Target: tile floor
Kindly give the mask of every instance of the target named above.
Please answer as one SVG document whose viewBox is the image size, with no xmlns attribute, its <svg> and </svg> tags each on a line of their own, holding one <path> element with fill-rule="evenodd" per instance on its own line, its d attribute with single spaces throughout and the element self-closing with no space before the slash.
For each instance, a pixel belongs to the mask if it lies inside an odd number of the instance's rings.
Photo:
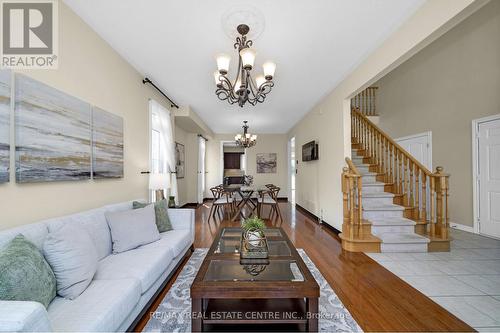
<svg viewBox="0 0 500 333">
<path fill-rule="evenodd" d="M 452 228 L 451 235 L 453 239 L 450 252 L 435 253 L 374 253 L 366 254 L 376 261 L 477 330 L 488 332 L 500 332 L 500 240 L 493 239 L 458 230 Z"/>
</svg>

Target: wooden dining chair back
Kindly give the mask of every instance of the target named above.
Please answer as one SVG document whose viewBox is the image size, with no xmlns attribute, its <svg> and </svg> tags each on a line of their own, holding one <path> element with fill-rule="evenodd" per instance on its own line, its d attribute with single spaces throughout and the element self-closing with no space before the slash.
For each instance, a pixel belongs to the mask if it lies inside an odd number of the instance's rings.
<svg viewBox="0 0 500 333">
<path fill-rule="evenodd" d="M 266 206 L 270 207 L 269 219 L 273 218 L 274 214 L 276 214 L 276 217 L 283 221 L 281 213 L 278 202 L 278 196 L 280 188 L 276 186 L 269 187 L 266 185 L 269 189 L 263 191 L 259 191 L 259 196 L 258 200 L 257 213 L 259 217 L 261 217 L 262 211 L 262 207 Z"/>
<path fill-rule="evenodd" d="M 220 185 L 210 188 L 214 199 L 209 213 L 208 223 L 213 216 L 214 220 L 217 213 L 222 220 L 225 214 L 229 210 L 230 215 L 233 211 L 234 205 L 234 200 L 233 200 L 231 192 L 225 191 L 222 185 Z"/>
</svg>

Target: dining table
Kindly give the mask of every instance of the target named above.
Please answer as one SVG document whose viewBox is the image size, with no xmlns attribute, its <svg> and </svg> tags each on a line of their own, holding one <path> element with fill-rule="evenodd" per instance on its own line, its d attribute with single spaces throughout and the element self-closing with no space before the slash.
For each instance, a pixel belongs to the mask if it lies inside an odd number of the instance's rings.
<svg viewBox="0 0 500 333">
<path fill-rule="evenodd" d="M 230 193 L 233 198 L 235 193 L 239 194 L 242 200 L 238 204 L 236 207 L 237 208 L 235 212 L 231 218 L 231 221 L 235 221 L 238 217 L 242 217 L 244 219 L 251 217 L 254 213 L 257 207 L 257 203 L 253 202 L 252 197 L 254 193 L 259 193 L 259 196 L 268 191 L 268 188 L 264 186 L 250 186 L 238 184 L 232 184 L 230 185 L 224 186 L 224 190 L 229 193 Z M 244 213 L 245 206 L 250 209 L 250 213 L 246 216 Z"/>
</svg>

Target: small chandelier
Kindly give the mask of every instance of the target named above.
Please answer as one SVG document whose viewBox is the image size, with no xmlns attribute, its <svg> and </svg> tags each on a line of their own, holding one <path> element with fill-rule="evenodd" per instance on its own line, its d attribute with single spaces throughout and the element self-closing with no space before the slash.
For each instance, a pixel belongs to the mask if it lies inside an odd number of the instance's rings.
<svg viewBox="0 0 500 333">
<path fill-rule="evenodd" d="M 263 69 L 264 75 L 258 75 L 254 80 L 251 76 L 251 71 L 254 64 L 256 53 L 251 47 L 253 43 L 252 39 L 248 41 L 246 36 L 250 29 L 248 25 L 240 24 L 237 28 L 238 33 L 242 36 L 237 37 L 233 48 L 238 50 L 239 56 L 239 60 L 236 77 L 233 83 L 227 76 L 229 68 L 230 56 L 221 53 L 217 58 L 218 71 L 215 71 L 214 76 L 217 88 L 215 93 L 220 100 L 227 100 L 231 105 L 237 103 L 241 108 L 247 102 L 254 106 L 258 103 L 264 102 L 267 94 L 271 91 L 274 84 L 272 80 L 277 66 L 271 62 L 267 62 L 263 64 Z"/>
<path fill-rule="evenodd" d="M 251 135 L 248 131 L 249 126 L 247 125 L 247 121 L 244 121 L 244 125 L 242 126 L 243 130 L 243 134 L 237 134 L 235 137 L 236 144 L 242 147 L 247 148 L 253 147 L 256 143 L 257 135 Z"/>
</svg>

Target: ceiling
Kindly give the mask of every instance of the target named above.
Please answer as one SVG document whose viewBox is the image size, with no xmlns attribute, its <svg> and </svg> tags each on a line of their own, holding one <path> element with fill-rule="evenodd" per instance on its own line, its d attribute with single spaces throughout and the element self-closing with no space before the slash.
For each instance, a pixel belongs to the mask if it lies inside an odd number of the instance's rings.
<svg viewBox="0 0 500 333">
<path fill-rule="evenodd" d="M 293 126 L 394 31 L 422 4 L 424 0 L 260 0 L 246 1 L 230 0 L 64 0 L 68 5 L 120 54 L 141 73 L 149 77 L 169 95 L 177 104 L 190 106 L 215 133 L 234 133 L 240 130 L 243 120 L 248 120 L 253 133 L 285 133 Z M 221 52 L 233 55 L 229 74 L 234 75 L 236 53 L 232 47 L 234 42 L 228 38 L 223 29 L 222 18 L 233 6 L 249 5 L 261 11 L 265 20 L 263 30 L 252 46 L 257 51 L 256 68 L 260 73 L 262 63 L 270 59 L 277 64 L 274 89 L 268 96 L 265 102 L 254 107 L 249 105 L 242 108 L 220 100 L 214 95 L 215 87 L 213 73 L 216 68 L 215 56 Z"/>
</svg>

